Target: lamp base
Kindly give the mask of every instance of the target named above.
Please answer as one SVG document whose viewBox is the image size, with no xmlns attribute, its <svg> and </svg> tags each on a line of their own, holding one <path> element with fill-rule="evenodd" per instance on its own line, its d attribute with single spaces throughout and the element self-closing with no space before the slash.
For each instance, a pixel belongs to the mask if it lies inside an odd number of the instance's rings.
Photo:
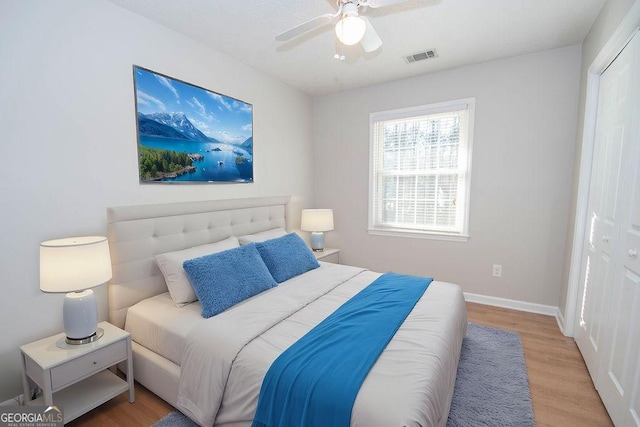
<svg viewBox="0 0 640 427">
<path fill-rule="evenodd" d="M 320 252 L 324 250 L 324 233 L 322 232 L 312 232 L 310 236 L 310 242 L 312 250 L 316 252 Z"/>
<path fill-rule="evenodd" d="M 73 338 L 65 337 L 65 341 L 67 344 L 74 345 L 81 345 L 86 344 L 97 341 L 98 340 L 104 335 L 104 330 L 101 328 L 97 328 L 96 332 L 92 335 L 88 337 L 79 339 Z"/>
<path fill-rule="evenodd" d="M 98 335 L 97 320 L 98 322 L 98 311 L 97 302 L 93 291 L 91 289 L 80 292 L 71 292 L 65 295 L 63 310 L 64 329 L 66 337 L 66 343 L 74 345 L 85 344 L 99 339 L 102 335 Z"/>
</svg>

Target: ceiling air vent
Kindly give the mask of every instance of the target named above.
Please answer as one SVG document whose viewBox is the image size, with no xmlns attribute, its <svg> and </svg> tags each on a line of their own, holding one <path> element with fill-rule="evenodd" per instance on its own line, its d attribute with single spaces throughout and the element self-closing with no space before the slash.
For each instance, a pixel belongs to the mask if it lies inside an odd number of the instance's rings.
<svg viewBox="0 0 640 427">
<path fill-rule="evenodd" d="M 411 63 L 423 60 L 430 59 L 438 57 L 437 51 L 434 49 L 424 51 L 420 52 L 410 55 L 406 56 L 405 59 L 407 63 Z"/>
</svg>

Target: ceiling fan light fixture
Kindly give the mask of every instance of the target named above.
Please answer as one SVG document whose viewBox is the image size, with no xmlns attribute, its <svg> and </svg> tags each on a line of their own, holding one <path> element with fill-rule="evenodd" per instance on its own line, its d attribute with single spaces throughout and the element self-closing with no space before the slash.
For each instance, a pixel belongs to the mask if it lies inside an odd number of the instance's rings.
<svg viewBox="0 0 640 427">
<path fill-rule="evenodd" d="M 364 35 L 366 28 L 366 24 L 364 20 L 356 16 L 346 16 L 339 20 L 335 27 L 335 33 L 340 42 L 348 46 L 354 45 L 361 41 Z"/>
</svg>

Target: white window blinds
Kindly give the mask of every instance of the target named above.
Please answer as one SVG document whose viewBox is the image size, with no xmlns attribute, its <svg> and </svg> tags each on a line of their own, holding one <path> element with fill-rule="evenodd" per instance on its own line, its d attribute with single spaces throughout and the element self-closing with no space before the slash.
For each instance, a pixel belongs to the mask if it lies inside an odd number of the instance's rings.
<svg viewBox="0 0 640 427">
<path fill-rule="evenodd" d="M 383 231 L 438 234 L 452 236 L 466 236 L 468 224 L 468 195 L 470 172 L 472 122 L 474 99 L 457 101 L 414 108 L 371 114 L 371 169 L 369 230 L 375 232 Z"/>
</svg>

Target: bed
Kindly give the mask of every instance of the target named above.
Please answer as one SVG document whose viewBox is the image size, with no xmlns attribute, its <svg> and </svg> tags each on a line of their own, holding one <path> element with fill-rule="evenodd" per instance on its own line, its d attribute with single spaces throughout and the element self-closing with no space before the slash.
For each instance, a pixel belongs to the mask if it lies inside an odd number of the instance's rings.
<svg viewBox="0 0 640 427">
<path fill-rule="evenodd" d="M 112 259 L 113 277 L 108 286 L 110 322 L 132 333 L 135 380 L 202 425 L 231 426 L 250 426 L 255 412 L 262 379 L 276 357 L 305 333 L 381 275 L 363 268 L 320 262 L 320 267 L 291 278 L 272 288 L 244 300 L 219 314 L 206 319 L 202 317 L 201 303 L 197 301 L 178 307 L 155 257 L 240 237 L 248 241 L 258 241 L 270 236 L 272 231 L 291 232 L 290 197 L 284 196 L 107 208 L 108 236 Z M 433 281 L 372 368 L 358 393 L 351 418 L 351 426 L 397 425 L 416 426 L 445 426 L 449 412 L 461 346 L 467 324 L 464 299 L 459 286 L 445 282 Z"/>
</svg>

